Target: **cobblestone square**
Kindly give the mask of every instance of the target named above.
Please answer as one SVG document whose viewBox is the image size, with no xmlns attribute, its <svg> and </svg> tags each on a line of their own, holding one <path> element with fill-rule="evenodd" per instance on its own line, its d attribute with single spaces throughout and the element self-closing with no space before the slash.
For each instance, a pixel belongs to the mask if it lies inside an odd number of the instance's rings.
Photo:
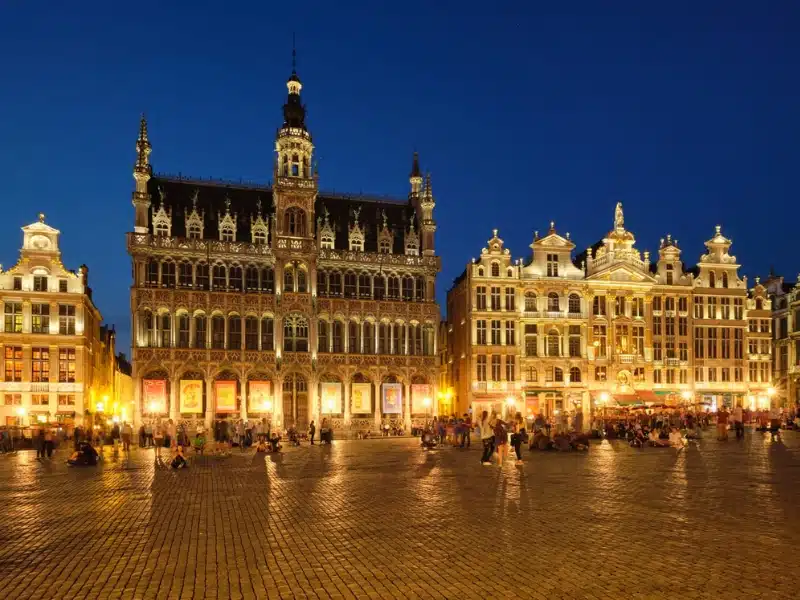
<svg viewBox="0 0 800 600">
<path fill-rule="evenodd" d="M 783 443 L 773 444 L 762 434 L 749 432 L 744 442 L 717 443 L 709 431 L 703 441 L 680 452 L 670 449 L 632 449 L 622 443 L 597 443 L 587 454 L 525 453 L 525 466 L 480 466 L 477 443 L 469 451 L 449 448 L 422 453 L 417 440 L 401 439 L 334 442 L 334 446 L 292 448 L 279 455 L 233 454 L 230 458 L 199 457 L 186 470 L 176 471 L 155 463 L 152 450 L 136 449 L 128 460 L 107 455 L 98 468 L 67 468 L 63 449 L 49 462 L 38 462 L 32 452 L 0 457 L 0 598 L 549 598 L 789 598 L 797 594 L 800 539 L 800 435 L 786 431 Z"/>
</svg>

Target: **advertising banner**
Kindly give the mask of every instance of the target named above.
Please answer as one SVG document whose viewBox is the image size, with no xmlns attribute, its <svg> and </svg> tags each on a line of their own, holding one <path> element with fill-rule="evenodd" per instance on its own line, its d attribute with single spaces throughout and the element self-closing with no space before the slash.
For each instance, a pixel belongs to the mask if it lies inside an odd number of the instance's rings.
<svg viewBox="0 0 800 600">
<path fill-rule="evenodd" d="M 320 384 L 321 388 L 321 412 L 328 414 L 339 414 L 342 410 L 342 385 L 339 383 L 324 382 Z"/>
<path fill-rule="evenodd" d="M 215 381 L 216 412 L 235 412 L 237 409 L 236 397 L 237 393 L 236 385 L 236 381 Z"/>
<path fill-rule="evenodd" d="M 385 414 L 402 414 L 402 384 L 398 383 L 384 383 L 382 386 L 382 412 Z"/>
<path fill-rule="evenodd" d="M 142 381 L 143 389 L 143 412 L 148 413 L 154 413 L 158 414 L 167 412 L 167 393 L 166 380 L 152 380 L 146 379 Z"/>
<path fill-rule="evenodd" d="M 433 409 L 433 390 L 431 385 L 427 384 L 411 384 L 411 391 L 412 414 L 424 414 L 431 413 Z M 425 401 L 426 397 L 428 400 L 428 405 Z"/>
<path fill-rule="evenodd" d="M 270 381 L 249 381 L 248 411 L 256 413 L 263 412 L 271 412 L 274 407 L 272 400 L 272 385 Z"/>
<path fill-rule="evenodd" d="M 351 397 L 352 395 L 351 412 L 354 414 L 367 414 L 372 412 L 371 399 L 371 390 L 372 384 L 368 383 L 353 383 L 351 386 Z"/>
<path fill-rule="evenodd" d="M 180 413 L 203 413 L 203 380 L 181 380 L 179 390 L 180 394 Z"/>
</svg>

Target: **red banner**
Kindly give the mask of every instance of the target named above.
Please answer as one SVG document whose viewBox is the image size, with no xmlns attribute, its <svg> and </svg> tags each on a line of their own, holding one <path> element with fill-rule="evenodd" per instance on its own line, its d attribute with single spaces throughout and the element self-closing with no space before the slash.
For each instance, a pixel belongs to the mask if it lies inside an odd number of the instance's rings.
<svg viewBox="0 0 800 600">
<path fill-rule="evenodd" d="M 167 391 L 167 384 L 166 380 L 152 380 L 146 379 L 142 381 L 143 388 L 142 395 L 142 413 L 161 414 L 168 412 L 166 407 Z"/>
</svg>

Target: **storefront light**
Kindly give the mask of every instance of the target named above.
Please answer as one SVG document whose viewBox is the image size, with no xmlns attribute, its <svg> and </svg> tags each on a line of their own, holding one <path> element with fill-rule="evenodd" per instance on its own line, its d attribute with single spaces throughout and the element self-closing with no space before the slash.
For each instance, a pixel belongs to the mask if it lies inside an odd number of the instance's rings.
<svg viewBox="0 0 800 600">
<path fill-rule="evenodd" d="M 96 411 L 102 413 L 104 409 L 104 405 L 102 402 L 96 404 Z"/>
<path fill-rule="evenodd" d="M 268 399 L 263 401 L 263 408 L 265 412 L 270 412 L 272 409 L 272 402 Z"/>
<path fill-rule="evenodd" d="M 600 394 L 600 398 L 601 402 L 605 403 L 608 402 L 609 398 L 609 394 L 607 392 L 603 392 Z"/>
<path fill-rule="evenodd" d="M 22 417 L 24 417 L 26 414 L 26 409 L 23 407 L 18 407 L 15 412 L 16 412 L 17 416 Z"/>
</svg>

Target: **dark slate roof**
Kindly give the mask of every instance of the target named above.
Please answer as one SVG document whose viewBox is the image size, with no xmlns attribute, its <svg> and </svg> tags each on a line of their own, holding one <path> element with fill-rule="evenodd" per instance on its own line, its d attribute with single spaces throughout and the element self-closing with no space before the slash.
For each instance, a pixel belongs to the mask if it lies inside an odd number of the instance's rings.
<svg viewBox="0 0 800 600">
<path fill-rule="evenodd" d="M 257 215 L 257 201 L 261 200 L 261 212 L 265 220 L 273 214 L 272 186 L 249 183 L 241 183 L 160 175 L 155 175 L 149 180 L 148 189 L 151 196 L 153 209 L 157 210 L 160 205 L 160 189 L 166 194 L 164 202 L 167 209 L 172 209 L 172 235 L 176 237 L 186 237 L 185 214 L 192 212 L 192 199 L 196 189 L 198 193 L 197 209 L 200 214 L 205 210 L 204 239 L 218 239 L 218 215 L 224 216 L 226 197 L 231 201 L 231 214 L 237 213 L 237 240 L 250 241 L 250 218 Z M 404 232 L 413 218 L 419 235 L 419 222 L 416 217 L 414 208 L 410 201 L 358 195 L 351 195 L 319 191 L 315 207 L 315 229 L 317 217 L 323 217 L 325 208 L 328 212 L 330 221 L 336 233 L 335 248 L 347 250 L 349 226 L 355 211 L 360 207 L 359 222 L 365 234 L 365 252 L 377 252 L 377 237 L 382 225 L 382 212 L 386 213 L 388 226 L 394 233 L 393 253 L 404 254 Z"/>
</svg>

